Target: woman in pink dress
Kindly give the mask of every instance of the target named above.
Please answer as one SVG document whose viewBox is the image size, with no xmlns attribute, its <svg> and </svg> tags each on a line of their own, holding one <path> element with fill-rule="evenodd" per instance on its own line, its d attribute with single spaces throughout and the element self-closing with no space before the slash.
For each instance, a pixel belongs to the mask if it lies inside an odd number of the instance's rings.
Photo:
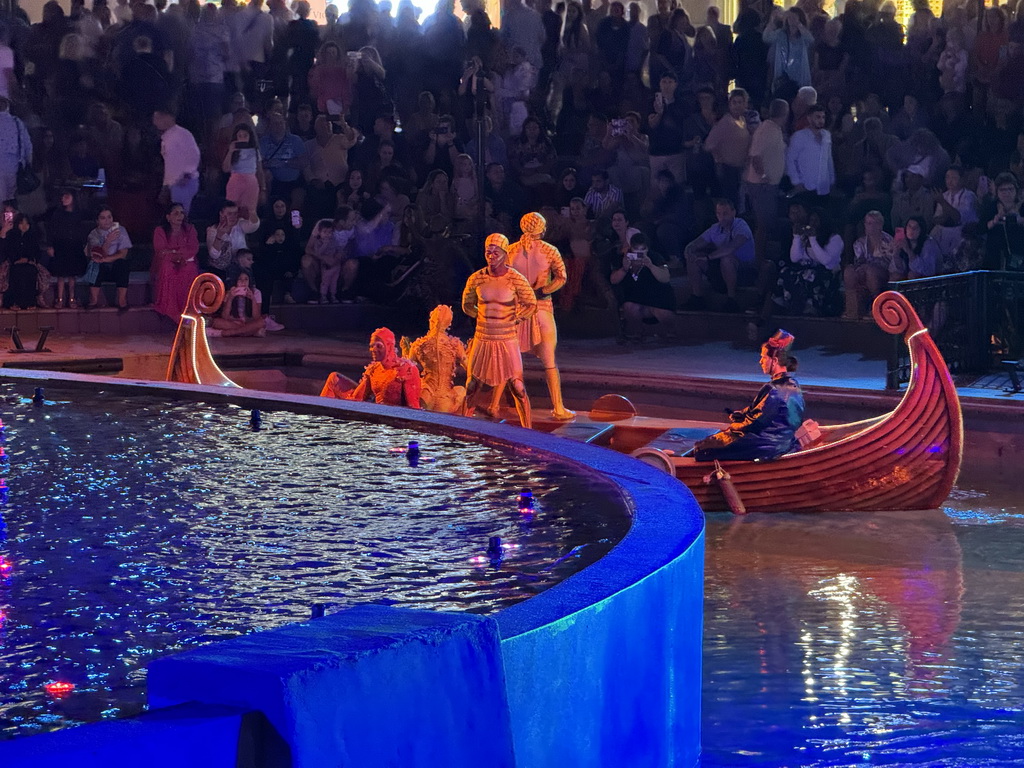
<svg viewBox="0 0 1024 768">
<path fill-rule="evenodd" d="M 152 264 L 154 297 L 153 306 L 156 311 L 177 322 L 184 310 L 190 288 L 198 273 L 196 258 L 199 246 L 196 228 L 186 221 L 185 210 L 181 204 L 173 204 L 166 215 L 166 222 L 154 229 L 153 240 L 154 252 Z"/>
</svg>

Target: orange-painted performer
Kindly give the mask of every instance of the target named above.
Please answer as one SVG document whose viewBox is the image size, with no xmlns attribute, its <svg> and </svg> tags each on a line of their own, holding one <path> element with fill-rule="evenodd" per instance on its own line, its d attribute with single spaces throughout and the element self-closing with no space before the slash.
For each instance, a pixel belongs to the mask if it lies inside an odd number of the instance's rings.
<svg viewBox="0 0 1024 768">
<path fill-rule="evenodd" d="M 476 329 L 468 350 L 466 397 L 462 415 L 470 415 L 472 398 L 482 384 L 494 387 L 498 394 L 507 386 L 511 390 L 521 425 L 529 429 L 532 424 L 530 404 L 523 380 L 523 371 L 517 326 L 534 315 L 538 303 L 531 285 L 524 276 L 509 266 L 507 260 L 509 241 L 503 234 L 490 234 L 485 241 L 485 250 L 488 266 L 472 274 L 468 280 L 462 296 L 462 308 L 467 315 L 476 319 Z"/>
<path fill-rule="evenodd" d="M 465 387 L 452 385 L 458 367 L 465 368 L 467 355 L 465 347 L 461 340 L 446 333 L 453 320 L 452 308 L 447 305 L 439 305 L 431 312 L 428 333 L 410 344 L 406 352 L 406 339 L 402 340 L 404 356 L 419 366 L 422 372 L 421 404 L 425 409 L 448 413 L 461 412 L 466 392 Z"/>
<path fill-rule="evenodd" d="M 386 328 L 378 328 L 371 336 L 369 347 L 372 361 L 364 370 L 362 377 L 355 388 L 349 389 L 344 386 L 347 380 L 338 373 L 330 374 L 320 394 L 323 397 L 361 401 L 372 400 L 379 404 L 420 408 L 420 398 L 421 382 L 418 368 L 411 362 L 398 356 L 393 332 Z"/>
<path fill-rule="evenodd" d="M 508 262 L 511 267 L 524 275 L 534 289 L 537 300 L 537 310 L 532 319 L 519 327 L 520 349 L 524 352 L 532 352 L 541 360 L 545 370 L 545 377 L 552 405 L 552 416 L 559 420 L 570 420 L 575 416 L 574 412 L 565 408 L 562 398 L 559 372 L 556 365 L 555 354 L 557 343 L 557 331 L 554 319 L 552 295 L 566 283 L 567 276 L 564 262 L 557 248 L 542 239 L 547 227 L 546 219 L 538 213 L 528 213 L 521 218 L 520 225 L 523 234 L 519 241 L 512 245 L 508 253 Z M 500 391 L 492 400 L 492 410 L 496 409 Z"/>
</svg>

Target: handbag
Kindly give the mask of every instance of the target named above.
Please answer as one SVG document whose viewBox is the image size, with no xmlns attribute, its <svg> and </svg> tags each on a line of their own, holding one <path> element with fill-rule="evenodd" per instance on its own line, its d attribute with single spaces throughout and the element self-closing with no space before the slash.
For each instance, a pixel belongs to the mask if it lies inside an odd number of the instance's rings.
<svg viewBox="0 0 1024 768">
<path fill-rule="evenodd" d="M 90 261 L 84 274 L 80 279 L 79 277 L 80 282 L 92 285 L 96 285 L 99 275 L 100 264 L 94 261 Z"/>
<path fill-rule="evenodd" d="M 35 191 L 42 183 L 30 164 L 22 163 L 20 159 L 22 155 L 22 147 L 21 132 L 23 125 L 19 119 L 15 118 L 15 125 L 17 133 L 17 139 L 19 163 L 16 176 L 16 192 L 20 195 L 28 195 Z"/>
</svg>

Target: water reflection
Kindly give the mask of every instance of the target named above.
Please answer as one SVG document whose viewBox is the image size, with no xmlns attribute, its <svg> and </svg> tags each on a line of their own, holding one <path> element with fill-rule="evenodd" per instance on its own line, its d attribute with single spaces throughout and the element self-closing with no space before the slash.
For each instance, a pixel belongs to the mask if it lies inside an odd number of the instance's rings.
<svg viewBox="0 0 1024 768">
<path fill-rule="evenodd" d="M 428 609 L 491 612 L 534 595 L 604 555 L 629 527 L 614 488 L 598 476 L 582 476 L 569 464 L 540 461 L 536 455 L 372 424 L 343 422 L 324 416 L 264 412 L 260 431 L 250 429 L 251 412 L 229 405 L 169 405 L 150 397 L 133 398 L 129 414 L 120 396 L 75 392 L 73 400 L 50 400 L 43 410 L 24 404 L 9 387 L 0 387 L 0 409 L 8 423 L 10 499 L 0 498 L 0 538 L 6 523 L 9 538 L 0 547 L 0 739 L 48 730 L 70 723 L 136 713 L 144 704 L 144 665 L 160 654 L 309 618 L 311 603 L 327 604 L 330 609 L 372 601 Z M 473 563 L 493 535 L 506 542 L 501 562 Z M 523 487 L 537 494 L 536 516 L 525 522 L 516 501 Z M 74 692 L 58 699 L 47 694 L 45 686 L 55 681 L 74 683 Z M 414 468 L 403 455 L 411 439 L 422 445 L 420 466 Z"/>
<path fill-rule="evenodd" d="M 863 514 L 713 516 L 708 520 L 705 636 L 704 765 L 940 765 L 955 757 L 963 765 L 1006 765 L 1024 760 L 1020 731 L 1021 681 L 1008 670 L 1019 670 L 1024 587 L 1024 524 L 977 524 L 989 514 L 1007 520 L 1007 508 L 970 489 L 962 499 L 954 498 L 948 514 L 942 511 Z M 993 570 L 1004 583 L 994 585 Z"/>
</svg>

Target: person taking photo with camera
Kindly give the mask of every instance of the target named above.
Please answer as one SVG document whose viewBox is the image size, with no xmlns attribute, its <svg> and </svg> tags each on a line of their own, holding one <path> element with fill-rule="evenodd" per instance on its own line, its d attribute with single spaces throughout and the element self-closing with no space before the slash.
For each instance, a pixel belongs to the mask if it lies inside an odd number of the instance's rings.
<svg viewBox="0 0 1024 768">
<path fill-rule="evenodd" d="M 1020 186 L 1014 174 L 1006 172 L 998 175 L 995 180 L 996 197 L 994 203 L 989 203 L 982 212 L 981 221 L 986 222 L 988 233 L 986 240 L 984 265 L 986 269 L 1001 270 L 1024 271 L 1024 229 L 1021 225 Z"/>
</svg>

